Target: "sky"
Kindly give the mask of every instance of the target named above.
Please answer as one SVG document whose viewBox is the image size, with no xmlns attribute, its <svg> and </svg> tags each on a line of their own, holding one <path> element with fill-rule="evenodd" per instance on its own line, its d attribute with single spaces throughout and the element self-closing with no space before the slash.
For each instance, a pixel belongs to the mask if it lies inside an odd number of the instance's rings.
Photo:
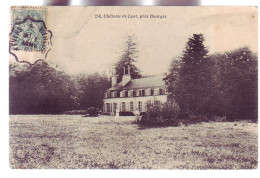
<svg viewBox="0 0 260 178">
<path fill-rule="evenodd" d="M 129 35 L 134 36 L 134 39 L 137 44 L 138 56 L 136 65 L 141 71 L 143 75 L 151 75 L 164 73 L 168 71 L 171 61 L 181 55 L 189 38 L 196 33 L 203 33 L 205 40 L 205 44 L 209 50 L 209 54 L 233 50 L 241 47 L 248 46 L 252 51 L 257 52 L 257 20 L 258 22 L 257 9 L 254 7 L 166 7 L 48 7 L 47 28 L 51 30 L 53 35 L 51 50 L 46 60 L 57 64 L 70 74 L 99 72 L 100 74 L 104 71 L 108 74 L 113 65 L 118 61 L 123 53 L 125 41 Z M 166 18 L 104 18 L 105 14 L 112 15 L 144 15 L 161 15 Z M 103 18 L 94 18 L 99 13 Z"/>
</svg>

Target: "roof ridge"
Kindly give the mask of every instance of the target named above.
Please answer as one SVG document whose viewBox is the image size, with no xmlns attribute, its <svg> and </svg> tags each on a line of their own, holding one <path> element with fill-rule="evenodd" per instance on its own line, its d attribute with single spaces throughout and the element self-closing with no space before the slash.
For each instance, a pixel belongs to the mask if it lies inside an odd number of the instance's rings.
<svg viewBox="0 0 260 178">
<path fill-rule="evenodd" d="M 165 77 L 162 75 L 156 75 L 152 76 L 144 76 L 140 78 L 135 79 L 131 79 L 131 80 L 135 80 L 147 78 L 152 78 L 161 77 Z"/>
<path fill-rule="evenodd" d="M 118 83 L 118 84 L 113 87 L 112 87 L 107 90 L 119 90 L 121 89 L 142 88 L 162 86 L 166 84 L 165 83 L 164 80 L 163 80 L 165 76 L 163 75 L 155 75 L 157 76 L 148 77 L 144 78 L 132 79 L 124 86 L 122 86 L 122 81 Z"/>
</svg>

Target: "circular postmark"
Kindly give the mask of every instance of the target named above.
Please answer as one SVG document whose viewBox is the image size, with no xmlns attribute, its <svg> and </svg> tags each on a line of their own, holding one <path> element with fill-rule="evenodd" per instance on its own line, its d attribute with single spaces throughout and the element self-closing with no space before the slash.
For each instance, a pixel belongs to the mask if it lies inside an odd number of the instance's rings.
<svg viewBox="0 0 260 178">
<path fill-rule="evenodd" d="M 36 162 L 44 164 L 48 163 L 55 154 L 54 149 L 55 151 L 55 148 L 47 144 L 39 144 L 41 145 L 36 145 L 28 147 L 29 146 L 19 146 L 13 147 L 12 152 L 13 158 L 19 162 L 20 163 L 33 162 L 31 161 Z"/>
<path fill-rule="evenodd" d="M 43 55 L 46 51 L 46 45 L 50 45 L 51 41 L 48 41 L 48 32 L 44 22 L 41 20 L 35 20 L 32 18 L 28 17 L 21 22 L 17 22 L 14 26 L 12 31 L 11 34 L 10 46 L 11 50 L 18 51 L 18 50 L 32 52 L 41 52 Z"/>
<path fill-rule="evenodd" d="M 45 21 L 45 11 L 25 9 L 19 10 L 13 9 L 13 18 L 12 27 L 10 35 L 9 48 L 9 53 L 14 56 L 16 61 L 19 62 L 27 63 L 31 65 L 35 63 L 40 60 L 46 59 L 47 55 L 50 50 L 50 46 L 52 46 L 52 42 L 51 40 L 52 36 L 52 32 L 47 29 Z"/>
</svg>

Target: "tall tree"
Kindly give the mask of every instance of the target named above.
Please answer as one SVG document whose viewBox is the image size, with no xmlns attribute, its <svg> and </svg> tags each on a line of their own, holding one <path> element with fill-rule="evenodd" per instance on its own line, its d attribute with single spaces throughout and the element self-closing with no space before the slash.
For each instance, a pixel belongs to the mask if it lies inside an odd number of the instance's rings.
<svg viewBox="0 0 260 178">
<path fill-rule="evenodd" d="M 232 120 L 248 119 L 256 121 L 257 119 L 257 107 L 258 103 L 257 96 L 257 55 L 252 52 L 249 48 L 245 47 L 229 52 L 227 52 L 221 56 L 219 63 L 220 71 L 220 75 L 222 99 L 222 105 L 224 114 L 227 116 L 227 119 Z"/>
<path fill-rule="evenodd" d="M 168 90 L 172 95 L 174 99 L 179 103 L 182 112 L 187 112 L 193 114 L 207 114 L 209 111 L 209 97 L 208 97 L 210 90 L 211 85 L 212 87 L 211 81 L 212 77 L 211 75 L 210 68 L 212 64 L 208 57 L 208 49 L 205 47 L 203 34 L 195 34 L 190 38 L 189 38 L 182 56 L 181 55 L 181 59 L 177 75 L 173 69 L 170 73 L 166 78 L 169 85 Z M 176 68 L 176 63 L 175 66 L 172 66 L 172 69 Z"/>
<path fill-rule="evenodd" d="M 122 81 L 122 77 L 124 73 L 124 69 L 127 70 L 129 65 L 130 69 L 130 74 L 133 79 L 136 79 L 141 77 L 140 70 L 135 66 L 136 58 L 137 60 L 137 55 L 139 51 L 137 49 L 137 44 L 138 43 L 134 42 L 133 36 L 128 36 L 128 38 L 126 42 L 125 43 L 125 47 L 123 55 L 121 56 L 119 61 L 116 64 L 116 72 L 118 76 L 118 82 Z"/>
</svg>

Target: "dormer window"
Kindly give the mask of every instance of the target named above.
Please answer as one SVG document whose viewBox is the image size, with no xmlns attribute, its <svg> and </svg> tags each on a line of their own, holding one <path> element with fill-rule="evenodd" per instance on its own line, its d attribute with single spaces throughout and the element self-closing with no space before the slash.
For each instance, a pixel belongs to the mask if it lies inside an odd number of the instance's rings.
<svg viewBox="0 0 260 178">
<path fill-rule="evenodd" d="M 139 96 L 145 96 L 145 90 L 139 90 L 139 92 L 138 90 L 139 94 L 138 92 Z"/>
<path fill-rule="evenodd" d="M 142 90 L 142 96 L 145 96 L 145 90 Z"/>
<path fill-rule="evenodd" d="M 159 89 L 159 95 L 163 95 L 163 89 Z"/>
<path fill-rule="evenodd" d="M 128 91 L 125 91 L 125 97 L 128 97 Z"/>
<path fill-rule="evenodd" d="M 151 96 L 155 95 L 154 94 L 154 90 L 151 90 Z"/>
</svg>

